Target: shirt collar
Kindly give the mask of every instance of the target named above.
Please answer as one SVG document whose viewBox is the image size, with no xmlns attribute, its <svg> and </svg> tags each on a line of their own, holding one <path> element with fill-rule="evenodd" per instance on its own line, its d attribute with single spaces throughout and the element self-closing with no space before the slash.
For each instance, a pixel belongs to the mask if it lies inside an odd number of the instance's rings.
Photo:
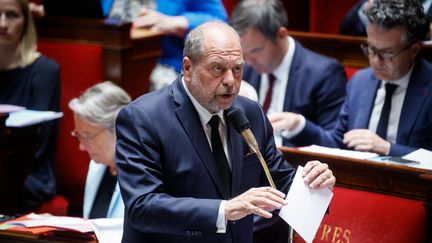
<svg viewBox="0 0 432 243">
<path fill-rule="evenodd" d="M 224 125 L 225 127 L 225 122 L 223 114 L 224 111 L 222 110 L 217 113 L 213 114 L 211 113 L 202 106 L 189 91 L 187 86 L 185 83 L 183 76 L 182 75 L 181 81 L 182 79 L 182 84 L 188 96 L 189 97 L 198 113 L 200 119 L 203 126 L 207 125 L 210 120 L 214 115 L 218 115 L 220 119 Z"/>
<path fill-rule="evenodd" d="M 383 80 L 383 85 L 387 83 L 395 84 L 399 86 L 397 87 L 401 87 L 405 89 L 408 87 L 409 82 L 413 69 L 414 65 L 412 65 L 412 66 L 409 70 L 404 76 L 399 79 L 391 81 L 389 81 Z"/>
</svg>

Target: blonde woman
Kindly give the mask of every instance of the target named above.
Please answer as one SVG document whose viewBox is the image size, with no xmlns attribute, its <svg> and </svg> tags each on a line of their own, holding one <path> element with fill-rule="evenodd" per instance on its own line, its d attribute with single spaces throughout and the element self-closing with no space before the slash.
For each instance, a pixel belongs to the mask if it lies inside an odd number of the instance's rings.
<svg viewBox="0 0 432 243">
<path fill-rule="evenodd" d="M 29 109 L 58 111 L 60 100 L 60 81 L 58 64 L 37 52 L 36 47 L 36 32 L 32 17 L 29 10 L 29 4 L 27 0 L 0 0 L 0 104 L 11 104 L 23 106 Z M 51 198 L 56 192 L 56 182 L 53 169 L 53 164 L 58 120 L 42 123 L 38 136 L 39 146 L 36 153 L 36 166 L 24 182 L 20 208 L 16 211 L 31 211 L 36 210 L 42 202 Z"/>
</svg>

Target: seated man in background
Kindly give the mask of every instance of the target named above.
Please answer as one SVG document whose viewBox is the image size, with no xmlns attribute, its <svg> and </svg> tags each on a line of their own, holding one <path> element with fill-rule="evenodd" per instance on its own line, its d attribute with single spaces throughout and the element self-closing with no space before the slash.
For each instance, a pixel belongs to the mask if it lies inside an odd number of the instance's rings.
<svg viewBox="0 0 432 243">
<path fill-rule="evenodd" d="M 74 113 L 75 130 L 71 133 L 79 142 L 79 149 L 88 153 L 91 159 L 87 176 L 85 187 L 84 198 L 83 217 L 87 219 L 100 218 L 114 218 L 123 217 L 124 213 L 124 204 L 122 199 L 117 181 L 117 172 L 115 162 L 115 146 L 116 142 L 115 127 L 115 122 L 118 112 L 132 100 L 125 91 L 113 83 L 107 81 L 95 85 L 87 89 L 80 97 L 72 99 L 69 103 L 69 107 Z"/>
<path fill-rule="evenodd" d="M 432 86 L 432 64 L 418 56 L 422 43 L 428 33 L 430 21 L 428 17 L 424 12 L 421 4 L 415 1 L 397 0 L 375 0 L 373 6 L 365 13 L 368 18 L 367 35 L 367 42 L 362 45 L 362 50 L 369 59 L 371 67 L 358 71 L 349 82 L 346 101 L 342 107 L 334 130 L 327 131 L 309 122 L 300 128 L 301 132 L 292 139 L 298 144 L 308 144 L 310 140 L 314 140 L 317 144 L 333 147 L 348 148 L 356 150 L 374 152 L 382 155 L 403 156 L 419 148 L 432 149 L 432 98 L 430 94 Z M 298 121 L 301 115 L 294 115 Z"/>
<path fill-rule="evenodd" d="M 283 4 L 278 0 L 244 0 L 237 5 L 232 14 L 230 24 L 239 34 L 241 38 L 246 64 L 244 71 L 243 79 L 255 87 L 258 93 L 259 100 L 268 116 L 276 133 L 275 137 L 277 146 L 296 146 L 289 138 L 294 135 L 296 131 L 280 129 L 280 121 L 284 111 L 288 111 L 301 114 L 309 121 L 326 129 L 332 129 L 345 96 L 346 78 L 343 67 L 335 60 L 315 53 L 305 48 L 298 42 L 288 35 L 288 19 Z M 310 144 L 315 143 L 311 139 Z"/>
<path fill-rule="evenodd" d="M 227 14 L 221 0 L 208 0 L 204 1 L 196 0 L 179 0 L 173 1 L 151 0 L 114 0 L 113 6 L 109 15 L 111 17 L 133 22 L 134 28 L 149 28 L 152 30 L 162 32 L 164 36 L 161 43 L 162 55 L 159 59 L 158 63 L 151 75 L 150 80 L 150 90 L 156 90 L 171 83 L 181 73 L 182 54 L 184 37 L 190 30 L 207 21 L 212 20 L 216 20 L 227 21 Z"/>
</svg>

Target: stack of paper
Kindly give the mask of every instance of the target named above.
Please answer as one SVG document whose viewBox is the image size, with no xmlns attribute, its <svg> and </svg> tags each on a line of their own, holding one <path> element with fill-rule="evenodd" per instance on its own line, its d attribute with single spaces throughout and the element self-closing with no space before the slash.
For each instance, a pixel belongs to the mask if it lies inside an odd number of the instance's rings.
<svg viewBox="0 0 432 243">
<path fill-rule="evenodd" d="M 379 155 L 375 153 L 357 151 L 340 149 L 336 148 L 332 148 L 315 145 L 310 145 L 312 146 L 302 147 L 298 148 L 303 151 L 305 151 L 319 153 L 332 155 L 345 157 L 359 159 L 364 159 L 369 158 L 376 157 Z"/>
<path fill-rule="evenodd" d="M 63 116 L 63 112 L 45 111 L 39 111 L 23 109 L 18 111 L 12 112 L 9 115 L 9 116 L 6 121 L 6 126 L 9 127 L 22 127 L 31 125 L 50 120 L 57 119 Z"/>
<path fill-rule="evenodd" d="M 107 218 L 87 220 L 82 218 L 61 216 L 44 215 L 32 214 L 34 213 L 16 219 L 7 221 L 0 225 L 0 230 L 4 230 L 26 232 L 31 234 L 40 235 L 46 238 L 54 237 L 60 237 L 63 239 L 70 239 L 68 240 L 77 239 L 92 240 L 95 234 L 99 243 L 120 243 L 121 241 L 123 230 L 123 218 Z"/>
</svg>

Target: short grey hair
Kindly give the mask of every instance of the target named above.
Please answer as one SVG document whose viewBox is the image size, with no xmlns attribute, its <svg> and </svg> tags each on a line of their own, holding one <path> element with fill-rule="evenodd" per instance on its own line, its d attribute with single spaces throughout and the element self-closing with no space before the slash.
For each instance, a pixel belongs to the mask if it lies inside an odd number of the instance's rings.
<svg viewBox="0 0 432 243">
<path fill-rule="evenodd" d="M 425 14 L 422 5 L 419 0 L 375 0 L 371 8 L 365 13 L 370 24 L 374 24 L 381 28 L 388 29 L 403 27 L 406 31 L 406 35 L 403 41 L 410 43 L 425 40 L 426 36 L 429 31 L 430 17 Z"/>
<path fill-rule="evenodd" d="M 69 103 L 69 108 L 80 117 L 90 122 L 113 131 L 114 131 L 116 118 L 120 110 L 129 103 L 131 102 L 130 96 L 120 87 L 109 81 L 105 81 L 97 84 L 87 89 L 81 96 L 72 99 Z"/>
<path fill-rule="evenodd" d="M 267 38 L 271 40 L 276 40 L 277 33 L 280 27 L 284 27 L 288 28 L 288 17 L 282 2 L 278 0 L 244 0 L 239 2 L 233 11 L 230 18 L 229 23 L 238 33 L 241 37 L 245 31 L 250 28 L 254 28 L 260 32 Z"/>
<path fill-rule="evenodd" d="M 202 30 L 203 26 L 214 25 L 218 25 L 228 29 L 235 35 L 240 43 L 240 38 L 238 34 L 232 27 L 225 23 L 217 20 L 212 20 L 202 24 L 189 32 L 185 39 L 185 43 L 183 51 L 183 57 L 187 57 L 191 60 L 192 64 L 196 64 L 200 62 L 201 58 L 205 55 L 205 51 L 204 44 L 205 40 L 204 31 Z"/>
<path fill-rule="evenodd" d="M 202 30 L 198 27 L 189 32 L 185 39 L 185 43 L 183 51 L 183 57 L 187 57 L 191 60 L 192 64 L 196 64 L 200 61 L 204 54 L 204 35 Z"/>
</svg>

